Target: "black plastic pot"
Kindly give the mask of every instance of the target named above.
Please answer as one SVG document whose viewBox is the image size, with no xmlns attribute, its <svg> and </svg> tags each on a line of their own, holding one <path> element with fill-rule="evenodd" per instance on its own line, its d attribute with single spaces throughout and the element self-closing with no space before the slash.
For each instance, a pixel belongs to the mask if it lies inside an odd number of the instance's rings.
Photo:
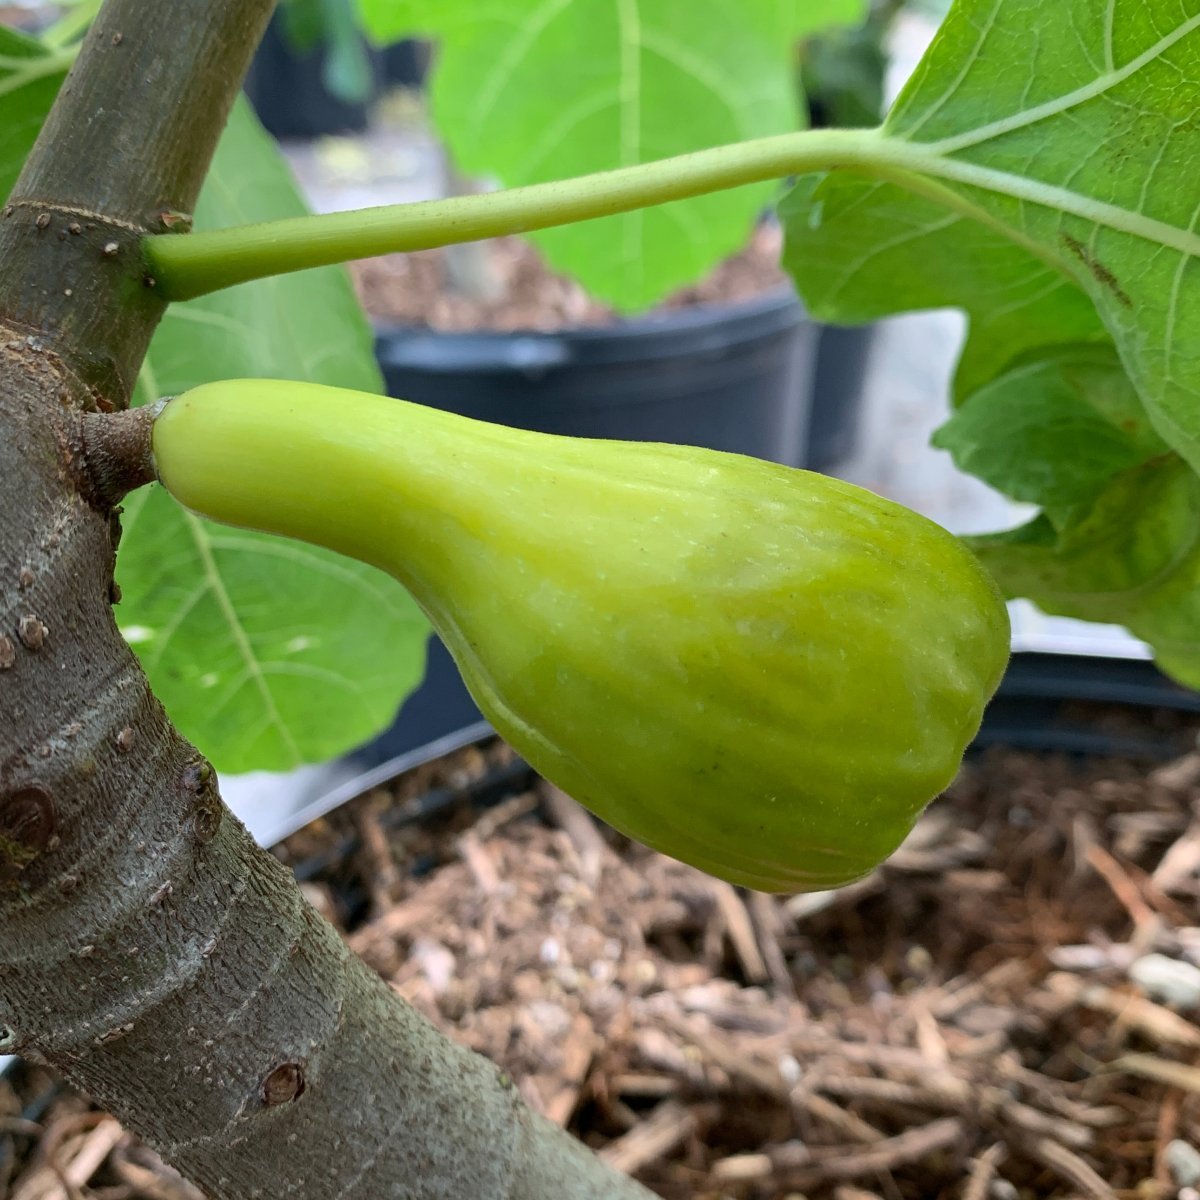
<svg viewBox="0 0 1200 1200">
<path fill-rule="evenodd" d="M 388 84 L 399 87 L 419 88 L 424 85 L 429 70 L 430 50 L 429 43 L 413 39 L 405 39 L 386 47 L 381 54 L 383 80 Z"/>
<path fill-rule="evenodd" d="M 547 333 L 445 333 L 399 328 L 377 329 L 377 353 L 390 395 L 481 419 L 538 431 L 576 436 L 694 444 L 796 465 L 804 463 L 810 387 L 818 332 L 791 291 L 783 289 L 748 302 L 665 312 L 606 326 Z M 357 756 L 368 763 L 396 756 L 480 719 L 445 649 L 433 638 L 425 682 L 407 701 L 392 729 Z"/>
<path fill-rule="evenodd" d="M 810 407 L 805 466 L 813 470 L 826 472 L 850 458 L 858 446 L 865 400 L 864 385 L 870 351 L 874 339 L 875 325 L 851 327 L 823 326 L 820 332 Z"/>
<path fill-rule="evenodd" d="M 1195 745 L 1194 716 L 1200 712 L 1200 694 L 1169 679 L 1150 661 L 1036 652 L 1018 652 L 1012 656 L 1005 676 L 986 713 L 984 723 L 974 743 L 976 751 L 994 746 L 1101 757 L 1125 757 L 1146 761 L 1168 761 L 1190 751 Z"/>
<path fill-rule="evenodd" d="M 604 327 L 517 333 L 441 333 L 418 329 L 384 328 L 377 330 L 377 353 L 390 395 L 496 422 L 539 431 L 578 436 L 695 444 L 797 465 L 803 461 L 816 330 L 790 290 L 780 290 L 748 302 L 665 312 Z"/>
<path fill-rule="evenodd" d="M 253 59 L 244 88 L 263 126 L 275 137 L 281 139 L 310 139 L 322 136 L 363 132 L 369 123 L 367 103 L 349 103 L 332 94 L 325 86 L 322 75 L 326 51 L 322 45 L 304 53 L 294 47 L 283 30 L 280 16 L 276 12 Z M 378 56 L 371 53 L 369 60 L 373 70 L 378 71 Z"/>
<path fill-rule="evenodd" d="M 484 720 L 466 688 L 448 651 L 438 637 L 430 636 L 426 669 L 422 684 L 404 702 L 392 726 L 372 741 L 353 753 L 352 760 L 365 770 L 408 754 Z"/>
</svg>

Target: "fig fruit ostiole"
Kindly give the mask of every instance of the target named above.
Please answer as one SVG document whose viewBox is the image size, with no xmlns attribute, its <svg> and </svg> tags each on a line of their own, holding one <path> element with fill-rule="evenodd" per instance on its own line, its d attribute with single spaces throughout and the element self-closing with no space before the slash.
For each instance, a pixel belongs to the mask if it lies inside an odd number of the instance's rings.
<svg viewBox="0 0 1200 1200">
<path fill-rule="evenodd" d="M 518 431 L 379 396 L 290 382 L 250 380 L 206 384 L 169 401 L 155 421 L 153 445 L 159 479 L 184 506 L 219 521 L 304 539 L 374 564 L 398 578 L 419 601 L 453 654 L 472 695 L 497 730 L 540 771 L 618 830 L 718 877 L 769 892 L 838 887 L 868 872 L 897 847 L 926 803 L 950 782 L 1004 669 L 1010 644 L 1007 611 L 991 579 L 955 537 L 913 512 L 844 482 L 731 454 L 680 446 L 577 439 Z"/>
</svg>

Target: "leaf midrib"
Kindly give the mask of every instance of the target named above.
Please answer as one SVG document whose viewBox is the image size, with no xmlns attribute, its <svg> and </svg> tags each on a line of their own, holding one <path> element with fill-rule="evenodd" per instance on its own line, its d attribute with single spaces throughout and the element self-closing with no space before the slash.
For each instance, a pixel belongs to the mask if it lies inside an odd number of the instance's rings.
<svg viewBox="0 0 1200 1200">
<path fill-rule="evenodd" d="M 1098 200 L 1093 197 L 1031 177 L 998 170 L 978 163 L 948 157 L 930 148 L 908 145 L 902 155 L 897 155 L 897 165 L 903 165 L 915 173 L 966 185 L 1064 212 L 1105 227 L 1165 246 L 1189 257 L 1200 255 L 1200 234 L 1148 216 L 1138 211 Z"/>
</svg>

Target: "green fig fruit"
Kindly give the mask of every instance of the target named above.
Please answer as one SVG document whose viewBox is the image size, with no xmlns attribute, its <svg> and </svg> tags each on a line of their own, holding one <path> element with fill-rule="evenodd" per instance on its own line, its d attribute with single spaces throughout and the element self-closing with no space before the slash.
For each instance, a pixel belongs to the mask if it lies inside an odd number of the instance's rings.
<svg viewBox="0 0 1200 1200">
<path fill-rule="evenodd" d="M 730 454 L 679 446 L 565 438 L 500 427 L 393 399 L 292 382 L 234 381 L 202 386 L 169 401 L 155 421 L 153 447 L 160 480 L 185 506 L 219 521 L 301 538 L 374 564 L 401 580 L 428 613 L 487 719 L 533 766 L 617 829 L 657 849 L 738 884 L 769 891 L 826 890 L 870 871 L 902 841 L 921 809 L 952 779 L 1008 660 L 1007 611 L 993 582 L 957 538 L 907 509 L 838 480 Z"/>
</svg>

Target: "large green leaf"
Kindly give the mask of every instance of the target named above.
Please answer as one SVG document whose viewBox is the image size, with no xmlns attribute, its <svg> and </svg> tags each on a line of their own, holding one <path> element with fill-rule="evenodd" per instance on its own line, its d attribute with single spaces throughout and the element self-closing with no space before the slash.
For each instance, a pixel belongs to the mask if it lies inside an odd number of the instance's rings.
<svg viewBox="0 0 1200 1200">
<path fill-rule="evenodd" d="M 1064 526 L 1087 511 L 1116 475 L 1162 454 L 1168 449 L 1153 429 L 1138 396 L 1110 345 L 1063 346 L 1020 363 L 975 393 L 934 435 L 933 445 L 951 451 L 958 466 L 1015 499 L 1043 507 L 1055 525 Z"/>
<path fill-rule="evenodd" d="M 862 17 L 863 0 L 655 0 L 491 0 L 442 0 L 438 5 L 359 0 L 366 25 L 382 41 L 413 32 L 433 34 L 441 43 L 432 99 L 438 128 L 462 171 L 517 186 L 630 165 L 723 143 L 795 130 L 799 121 L 794 43 L 804 33 Z M 680 284 L 692 281 L 745 243 L 753 222 L 774 194 L 774 184 L 762 184 L 531 235 L 554 267 L 576 276 L 592 294 L 625 310 L 646 307 Z"/>
<path fill-rule="evenodd" d="M 1200 0 L 958 0 L 884 126 L 884 148 L 892 163 L 888 184 L 809 183 L 790 208 L 790 227 L 797 244 L 790 261 L 812 306 L 853 320 L 910 303 L 922 293 L 966 307 L 980 324 L 1004 310 L 1006 285 L 1022 318 L 1018 337 L 1003 325 L 988 331 L 987 371 L 974 367 L 976 384 L 1036 341 L 1036 326 L 1045 323 L 1055 342 L 1065 339 L 1059 320 L 1078 320 L 1077 306 L 1060 282 L 1067 279 L 1093 301 L 1160 433 L 1194 465 L 1200 464 L 1200 299 L 1194 258 L 1200 247 L 1195 165 L 1200 153 Z M 921 285 L 893 272 L 898 262 L 929 277 Z M 894 252 L 909 243 L 931 251 L 927 259 Z M 843 253 L 852 240 L 859 250 L 852 259 Z"/>
<path fill-rule="evenodd" d="M 373 569 L 305 545 L 211 524 L 187 513 L 158 487 L 135 492 L 127 503 L 118 572 L 125 598 L 117 612 L 123 632 L 138 652 L 157 693 L 182 731 L 225 770 L 281 769 L 330 757 L 362 742 L 386 725 L 422 673 L 427 626 L 412 600 L 394 581 Z M 141 401 L 216 379 L 247 376 L 300 379 L 365 390 L 381 390 L 370 334 L 342 268 L 333 268 L 247 285 L 171 308 L 153 342 L 138 390 Z M 286 166 L 242 103 L 227 128 L 197 211 L 197 225 L 209 227 L 295 215 L 304 209 Z"/>
<path fill-rule="evenodd" d="M 1114 477 L 1083 518 L 1058 531 L 1044 515 L 1018 530 L 967 539 L 1010 596 L 1030 597 L 1047 613 L 1123 625 L 1150 644 L 1161 667 L 1183 682 L 1200 689 L 1200 479 L 1177 455 L 1167 454 Z"/>
<path fill-rule="evenodd" d="M 1085 293 L 1058 270 L 1022 248 L 1005 233 L 891 184 L 836 175 L 803 177 L 779 206 L 787 231 L 784 259 L 813 315 L 830 323 L 858 323 L 905 311 L 958 306 L 970 317 L 969 336 L 955 379 L 955 392 L 960 401 L 1000 373 L 1014 358 L 1038 348 L 1067 342 L 1110 341 L 1095 308 Z"/>
<path fill-rule="evenodd" d="M 70 63 L 71 53 L 53 53 L 39 42 L 0 25 L 0 202 L 7 197 L 47 115 Z"/>
</svg>

